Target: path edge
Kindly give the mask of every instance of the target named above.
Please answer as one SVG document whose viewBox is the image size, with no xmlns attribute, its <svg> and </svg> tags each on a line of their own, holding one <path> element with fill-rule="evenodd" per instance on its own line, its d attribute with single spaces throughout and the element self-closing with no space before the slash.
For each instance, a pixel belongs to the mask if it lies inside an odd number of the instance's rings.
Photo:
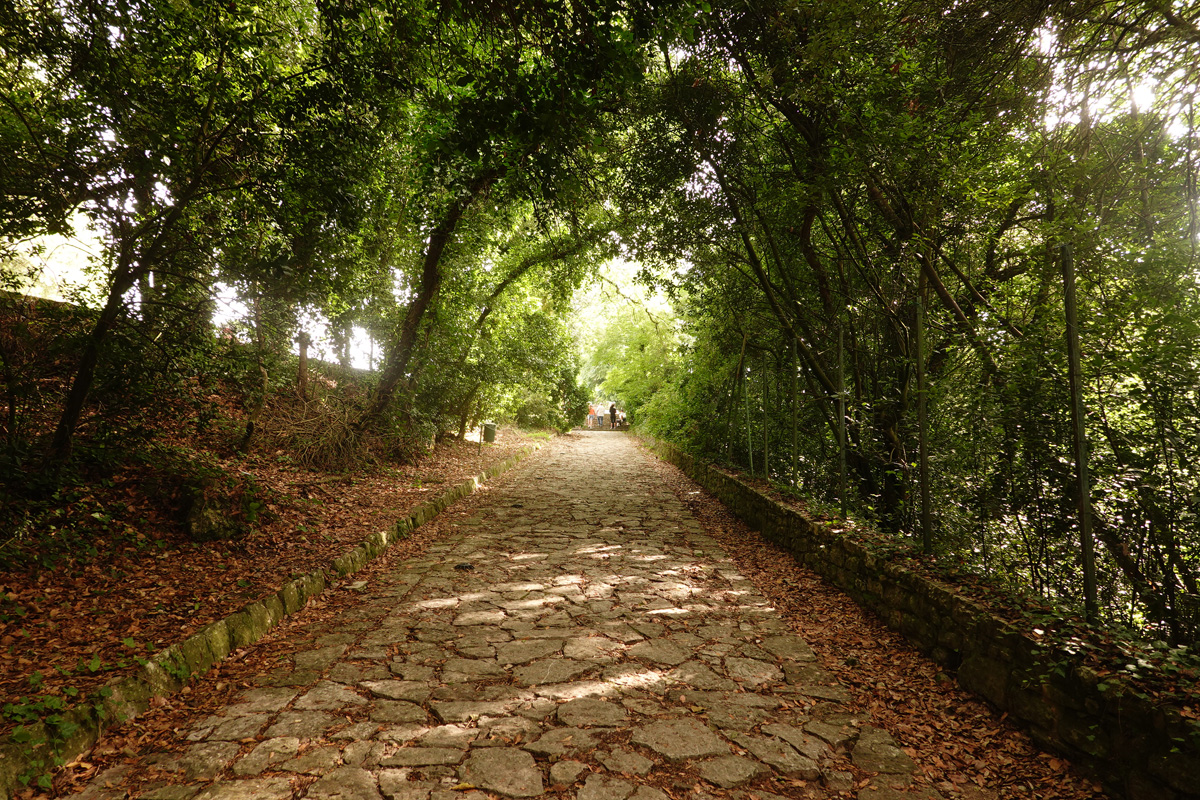
<svg viewBox="0 0 1200 800">
<path fill-rule="evenodd" d="M 677 467 L 752 528 L 783 548 L 938 663 L 955 669 L 959 685 L 1020 720 L 1039 745 L 1063 753 L 1115 796 L 1136 800 L 1200 800 L 1195 776 L 1200 775 L 1200 723 L 1158 706 L 1152 700 L 1108 683 L 1088 667 L 1071 665 L 1069 654 L 1053 652 L 980 604 L 956 593 L 950 585 L 931 579 L 872 554 L 864 545 L 770 498 L 738 479 L 669 443 L 639 433 L 642 444 L 659 458 Z"/>
<path fill-rule="evenodd" d="M 44 775 L 59 764 L 72 762 L 92 748 L 104 732 L 120 725 L 148 709 L 153 699 L 177 693 L 191 678 L 205 672 L 237 650 L 255 643 L 290 615 L 304 608 L 310 599 L 367 565 L 394 544 L 439 515 L 446 507 L 476 492 L 488 481 L 505 473 L 542 448 L 542 442 L 535 442 L 434 498 L 417 506 L 383 530 L 367 535 L 359 544 L 315 571 L 292 579 L 271 594 L 251 603 L 148 658 L 134 674 L 115 679 L 101 688 L 101 697 L 51 716 L 52 723 L 41 722 L 24 727 L 29 738 L 16 742 L 11 735 L 0 746 L 0 800 L 8 800 L 27 787 L 18 778 L 35 770 Z"/>
</svg>

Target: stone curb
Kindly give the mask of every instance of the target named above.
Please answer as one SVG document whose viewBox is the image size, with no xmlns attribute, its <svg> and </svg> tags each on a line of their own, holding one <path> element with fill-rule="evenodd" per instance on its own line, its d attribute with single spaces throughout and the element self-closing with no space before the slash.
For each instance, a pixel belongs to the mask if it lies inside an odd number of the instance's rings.
<svg viewBox="0 0 1200 800">
<path fill-rule="evenodd" d="M 208 625 L 182 641 L 154 654 L 135 674 L 110 681 L 101 691 L 107 695 L 98 701 L 61 712 L 52 727 L 42 722 L 24 728 L 31 736 L 24 744 L 9 740 L 0 745 L 0 800 L 8 800 L 24 787 L 17 777 L 32 770 L 48 771 L 61 759 L 64 763 L 77 758 L 96 744 L 102 732 L 134 717 L 149 708 L 152 698 L 168 696 L 180 690 L 192 676 L 201 674 L 239 648 L 253 644 L 287 616 L 299 610 L 338 579 L 358 571 L 397 541 L 408 537 L 412 531 L 435 518 L 445 508 L 477 491 L 485 482 L 506 472 L 542 447 L 537 442 L 416 508 L 389 528 L 366 536 L 362 543 L 331 562 L 328 566 L 290 581 L 272 595 L 250 603 L 229 616 Z M 59 741 L 57 748 L 49 742 L 52 733 Z"/>
</svg>

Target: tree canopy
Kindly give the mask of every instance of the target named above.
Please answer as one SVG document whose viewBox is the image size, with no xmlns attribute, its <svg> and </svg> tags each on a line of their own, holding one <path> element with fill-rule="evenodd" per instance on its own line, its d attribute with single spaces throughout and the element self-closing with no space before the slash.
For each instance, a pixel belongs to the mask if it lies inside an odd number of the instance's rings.
<svg viewBox="0 0 1200 800">
<path fill-rule="evenodd" d="M 356 329 L 378 344 L 379 366 L 320 438 L 319 458 L 333 464 L 374 434 L 416 439 L 465 431 L 497 409 L 527 421 L 567 428 L 586 407 L 589 390 L 617 397 L 644 429 L 819 501 L 841 503 L 894 537 L 1007 584 L 1184 641 L 1200 626 L 1200 363 L 1195 352 L 1200 211 L 1195 104 L 1200 58 L 1200 8 L 1186 3 L 1030 2 L 783 2 L 409 3 L 278 0 L 268 3 L 7 3 L 0 24 L 0 255 L 14 269 L 20 248 L 84 215 L 103 241 L 101 304 L 62 323 L 59 393 L 49 397 L 23 378 L 35 356 L 4 339 L 6 479 L 69 465 L 75 445 L 138 429 L 138 414 L 200 380 L 232 380 L 247 389 L 248 423 L 236 439 L 250 449 L 266 394 L 288 369 L 298 335 L 302 382 L 307 318 L 323 317 L 343 362 Z M 617 256 L 642 265 L 641 281 L 671 299 L 671 309 L 617 311 L 581 358 L 569 324 L 572 297 Z M 216 292 L 236 294 L 247 312 L 223 331 L 211 321 Z M 1076 313 L 1082 362 L 1076 376 L 1065 346 L 1069 313 Z M 1085 549 L 1096 538 L 1099 598 L 1087 596 Z"/>
</svg>

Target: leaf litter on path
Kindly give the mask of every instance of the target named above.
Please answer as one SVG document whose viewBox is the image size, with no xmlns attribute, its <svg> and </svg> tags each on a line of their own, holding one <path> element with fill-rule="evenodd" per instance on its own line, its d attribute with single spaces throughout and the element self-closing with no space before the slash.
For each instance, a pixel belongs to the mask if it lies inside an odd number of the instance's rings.
<svg viewBox="0 0 1200 800">
<path fill-rule="evenodd" d="M 869 711 L 876 725 L 889 731 L 919 767 L 913 780 L 934 788 L 946 797 L 972 800 L 1029 798 L 1033 800 L 1097 800 L 1108 797 L 1099 785 L 1079 773 L 1066 759 L 1045 751 L 1033 743 L 1029 735 L 980 698 L 959 687 L 944 669 L 921 654 L 908 642 L 777 545 L 761 536 L 669 463 L 659 462 L 661 475 L 735 563 L 817 653 L 821 665 L 852 693 L 852 710 Z"/>
<path fill-rule="evenodd" d="M 496 443 L 485 446 L 448 439 L 418 464 L 350 475 L 314 473 L 288 469 L 269 457 L 230 460 L 225 467 L 250 473 L 276 500 L 268 520 L 241 539 L 193 544 L 175 526 L 148 507 L 137 540 L 115 536 L 109 541 L 94 540 L 95 558 L 58 564 L 54 569 L 0 572 L 0 675 L 0 697 L 15 704 L 51 697 L 68 704 L 139 668 L 139 660 L 180 641 L 206 625 L 278 590 L 289 579 L 324 567 L 377 530 L 389 527 L 416 507 L 507 458 L 535 440 L 514 430 L 504 428 Z M 18 723 L 11 715 L 0 717 L 0 737 L 6 737 Z M 111 491 L 130 494 L 119 482 Z"/>
</svg>

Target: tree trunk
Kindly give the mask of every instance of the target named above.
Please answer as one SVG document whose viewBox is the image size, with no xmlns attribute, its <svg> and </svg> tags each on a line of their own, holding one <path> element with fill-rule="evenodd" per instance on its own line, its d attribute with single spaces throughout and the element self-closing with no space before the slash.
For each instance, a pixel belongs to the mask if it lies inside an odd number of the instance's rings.
<svg viewBox="0 0 1200 800">
<path fill-rule="evenodd" d="M 84 346 L 77 369 L 45 461 L 47 467 L 55 468 L 65 463 L 70 456 L 73 436 L 92 385 L 103 346 L 123 307 L 125 294 L 144 276 L 149 274 L 160 261 L 167 239 L 195 194 L 203 169 L 182 193 L 179 201 L 174 204 L 161 220 L 154 223 L 147 222 L 123 237 L 119 257 L 105 304 Z M 135 253 L 135 245 L 140 242 L 146 242 L 139 253 Z"/>
<path fill-rule="evenodd" d="M 65 463 L 71 456 L 72 440 L 93 382 L 104 342 L 120 314 L 124 304 L 123 297 L 136 281 L 139 274 L 129 267 L 127 259 L 123 259 L 117 270 L 105 304 L 84 345 L 74 379 L 64 404 L 46 459 L 47 466 L 56 467 Z"/>
<path fill-rule="evenodd" d="M 452 239 L 458 224 L 473 201 L 480 196 L 497 176 L 494 172 L 476 179 L 467 193 L 455 199 L 430 234 L 424 258 L 420 283 L 417 293 L 407 309 L 396 339 L 389 343 L 379 383 L 371 400 L 353 425 L 354 432 L 359 435 L 380 418 L 392 400 L 399 385 L 404 380 L 409 363 L 412 357 L 422 319 L 438 292 L 443 278 L 441 260 L 445 249 Z"/>
<path fill-rule="evenodd" d="M 465 435 L 469 421 L 470 411 L 474 402 L 475 397 L 481 385 L 477 382 L 467 395 L 460 408 L 460 421 L 458 438 L 465 441 Z"/>
<path fill-rule="evenodd" d="M 305 402 L 309 399 L 308 392 L 308 348 L 311 342 L 311 338 L 307 332 L 301 331 L 298 335 L 297 340 L 299 349 L 298 358 L 297 391 L 300 399 Z"/>
<path fill-rule="evenodd" d="M 6 431 L 6 448 L 10 455 L 15 453 L 17 446 L 18 400 L 18 389 L 7 342 L 4 337 L 0 335 L 0 373 L 3 377 L 7 396 L 5 433 Z M 16 324 L 15 308 L 13 318 L 9 322 Z"/>
<path fill-rule="evenodd" d="M 341 367 L 348 370 L 351 366 L 350 348 L 351 332 L 352 325 L 344 319 L 339 318 L 330 324 L 329 329 L 336 357 Z"/>
<path fill-rule="evenodd" d="M 263 331 L 263 322 L 261 310 L 261 297 L 256 287 L 253 306 L 254 316 L 255 348 L 256 359 L 261 379 L 261 385 L 259 395 L 248 417 L 244 434 L 237 447 L 238 452 L 244 454 L 248 452 L 264 407 L 269 389 L 269 374 L 266 366 L 265 355 L 265 339 Z"/>
<path fill-rule="evenodd" d="M 1065 243 L 1061 248 L 1068 357 L 1068 374 L 1071 399 L 1071 413 L 1078 498 L 1078 509 L 1082 559 L 1086 619 L 1091 623 L 1097 622 L 1099 614 L 1092 536 L 1092 516 L 1085 409 L 1083 399 L 1083 381 L 1077 319 L 1075 278 L 1071 247 Z"/>
<path fill-rule="evenodd" d="M 841 518 L 847 520 L 847 455 L 846 396 L 844 358 L 844 331 L 839 323 L 837 356 L 838 362 L 838 417 L 839 423 L 838 430 L 839 452 L 839 490 Z"/>
</svg>

